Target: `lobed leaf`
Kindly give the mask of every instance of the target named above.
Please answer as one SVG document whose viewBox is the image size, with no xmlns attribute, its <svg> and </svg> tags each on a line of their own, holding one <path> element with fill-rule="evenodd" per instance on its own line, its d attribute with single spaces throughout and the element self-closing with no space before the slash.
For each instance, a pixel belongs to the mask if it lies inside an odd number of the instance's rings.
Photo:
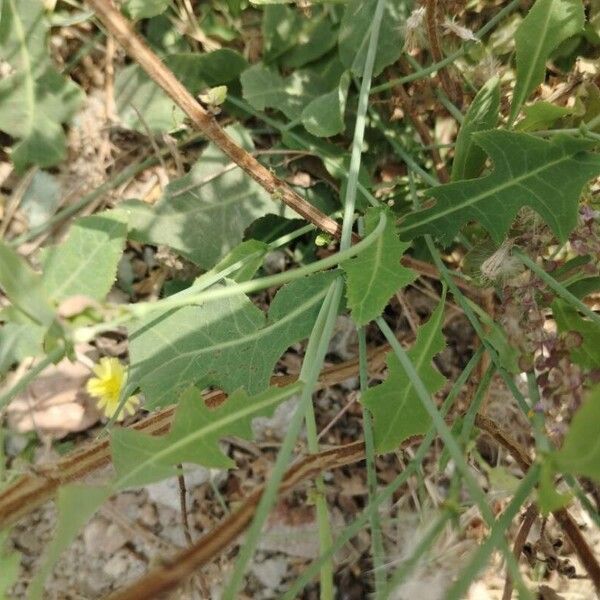
<svg viewBox="0 0 600 600">
<path fill-rule="evenodd" d="M 392 451 L 409 436 L 426 433 L 431 426 L 431 419 L 419 398 L 413 384 L 393 352 L 387 354 L 388 375 L 385 382 L 369 389 L 362 396 L 361 401 L 373 415 L 373 428 L 375 448 L 380 453 Z M 433 364 L 433 357 L 444 348 L 445 342 L 442 330 L 445 294 L 440 303 L 426 324 L 419 328 L 415 344 L 407 353 L 430 395 L 436 393 L 442 386 L 445 380 Z"/>
<path fill-rule="evenodd" d="M 416 275 L 413 271 L 402 266 L 399 261 L 410 244 L 399 241 L 393 216 L 388 210 L 388 217 L 383 234 L 377 239 L 375 243 L 357 256 L 346 261 L 341 265 L 347 276 L 347 304 L 351 311 L 352 319 L 359 325 L 364 325 L 380 315 L 393 294 L 413 281 Z M 380 210 L 371 208 L 366 212 L 365 225 L 366 234 L 372 233 L 379 221 Z"/>
<path fill-rule="evenodd" d="M 115 488 L 120 489 L 147 484 L 176 474 L 181 463 L 194 463 L 211 468 L 230 468 L 235 466 L 234 461 L 224 454 L 219 445 L 220 440 L 227 435 L 247 439 L 252 439 L 251 421 L 256 417 L 270 415 L 279 403 L 300 391 L 302 385 L 297 383 L 286 387 L 272 387 L 257 395 L 250 397 L 241 389 L 229 396 L 226 402 L 214 409 L 208 409 L 198 388 L 190 388 L 181 395 L 171 428 L 168 434 L 161 436 L 152 436 L 132 429 L 118 428 L 113 430 L 111 444 L 114 464 L 117 474 Z"/>
<path fill-rule="evenodd" d="M 182 391 L 192 385 L 204 386 L 215 385 L 228 392 L 243 388 L 252 395 L 268 388 L 270 376 L 277 360 L 290 345 L 303 339 L 309 335 L 334 273 L 321 273 L 294 282 L 282 287 L 271 304 L 268 317 L 243 294 L 224 299 L 171 311 L 145 319 L 130 335 L 131 381 L 140 385 L 146 396 L 146 404 L 151 407 L 174 403 Z"/>
<path fill-rule="evenodd" d="M 496 130 L 474 134 L 474 140 L 487 152 L 494 164 L 494 171 L 479 179 L 454 182 L 431 189 L 428 194 L 437 200 L 435 205 L 409 215 L 400 226 L 402 239 L 411 239 L 419 235 L 430 234 L 449 244 L 464 223 L 474 220 L 488 231 L 498 244 L 502 241 L 519 209 L 528 206 L 538 212 L 559 239 L 564 242 L 577 223 L 578 203 L 582 188 L 588 180 L 600 173 L 600 156 L 589 151 L 594 142 L 560 135 L 548 141 L 523 133 Z"/>
</svg>

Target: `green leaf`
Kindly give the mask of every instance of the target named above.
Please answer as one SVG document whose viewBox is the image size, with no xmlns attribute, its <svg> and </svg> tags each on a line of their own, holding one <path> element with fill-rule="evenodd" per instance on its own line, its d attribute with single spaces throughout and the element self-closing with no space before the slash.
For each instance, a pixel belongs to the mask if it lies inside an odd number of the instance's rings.
<svg viewBox="0 0 600 600">
<path fill-rule="evenodd" d="M 498 77 L 493 77 L 478 92 L 469 108 L 456 139 L 455 154 L 452 167 L 451 180 L 455 181 L 463 179 L 470 179 L 478 176 L 483 168 L 486 158 L 485 152 L 473 139 L 473 133 L 494 128 L 498 122 L 500 103 L 500 83 Z"/>
<path fill-rule="evenodd" d="M 2 568 L 0 570 L 0 598 L 9 598 L 8 593 L 8 589 L 14 585 L 18 580 L 21 557 L 18 552 L 4 550 L 8 539 L 8 533 L 3 531 L 0 535 L 0 564 Z"/>
<path fill-rule="evenodd" d="M 227 435 L 247 439 L 252 439 L 251 421 L 257 416 L 270 416 L 279 403 L 300 391 L 302 385 L 297 383 L 283 388 L 272 387 L 260 394 L 250 397 L 242 390 L 235 391 L 222 405 L 214 409 L 207 408 L 200 391 L 192 387 L 185 391 L 180 398 L 171 428 L 168 434 L 161 436 L 153 436 L 125 428 L 117 428 L 113 430 L 111 442 L 113 461 L 117 474 L 115 486 L 119 489 L 143 485 L 177 474 L 177 465 L 184 463 L 194 463 L 212 468 L 230 468 L 235 466 L 234 461 L 224 454 L 219 445 L 220 440 Z"/>
<path fill-rule="evenodd" d="M 278 292 L 269 309 L 268 317 L 243 294 L 220 300 L 206 302 L 200 306 L 190 306 L 145 319 L 130 335 L 131 381 L 140 385 L 146 396 L 146 405 L 152 407 L 174 403 L 181 392 L 191 385 L 205 386 L 215 385 L 229 393 L 243 387 L 250 395 L 267 389 L 275 363 L 288 347 L 309 335 L 334 273 L 321 273 L 286 285 Z"/>
<path fill-rule="evenodd" d="M 79 87 L 69 80 L 64 78 L 53 69 L 46 46 L 48 27 L 42 2 L 38 0 L 4 0 L 0 5 L 0 45 L 3 51 L 3 58 L 10 65 L 12 73 L 0 80 L 0 129 L 20 141 L 14 145 L 11 156 L 17 170 L 22 171 L 31 163 L 45 167 L 55 165 L 66 157 L 66 138 L 61 125 L 68 122 L 83 101 L 83 94 Z"/>
<path fill-rule="evenodd" d="M 265 256 L 269 248 L 268 244 L 255 239 L 251 239 L 241 243 L 237 246 L 223 259 L 214 267 L 213 271 L 218 273 L 240 261 L 245 260 L 244 264 L 233 273 L 227 277 L 237 283 L 252 279 L 256 272 L 262 265 Z"/>
<path fill-rule="evenodd" d="M 140 242 L 168 245 L 203 268 L 209 269 L 242 241 L 245 229 L 256 219 L 269 213 L 285 216 L 295 215 L 280 202 L 275 200 L 257 183 L 239 168 L 230 169 L 231 161 L 215 144 L 210 143 L 190 173 L 168 185 L 162 198 L 153 206 L 137 201 L 131 201 L 120 204 L 118 209 L 126 212 L 130 231 L 130 238 Z M 238 125 L 227 129 L 233 139 L 249 151 L 255 149 L 248 133 Z"/>
<path fill-rule="evenodd" d="M 341 24 L 338 41 L 340 58 L 345 67 L 351 70 L 353 74 L 359 77 L 362 75 L 366 58 L 372 20 L 378 0 L 349 0 Z M 395 62 L 403 52 L 402 29 L 406 16 L 403 0 L 388 0 L 385 5 L 378 43 L 373 75 L 375 77 L 381 73 L 385 67 Z"/>
<path fill-rule="evenodd" d="M 542 514 L 547 515 L 554 511 L 562 508 L 568 504 L 571 498 L 569 494 L 562 494 L 556 491 L 554 481 L 554 477 L 555 473 L 549 460 L 544 460 L 541 468 L 539 485 L 537 491 L 538 505 Z"/>
<path fill-rule="evenodd" d="M 437 200 L 433 207 L 418 211 L 408 216 L 400 226 L 401 236 L 405 240 L 429 233 L 449 244 L 462 225 L 471 220 L 476 221 L 489 232 L 495 242 L 501 243 L 519 209 L 526 205 L 540 214 L 558 238 L 564 242 L 577 222 L 579 196 L 585 183 L 600 172 L 600 157 L 588 151 L 594 145 L 585 140 L 559 135 L 548 141 L 527 134 L 496 130 L 474 134 L 474 140 L 487 152 L 494 164 L 494 169 L 490 174 L 479 179 L 454 182 L 434 188 L 428 194 Z"/>
<path fill-rule="evenodd" d="M 35 322 L 48 326 L 54 320 L 54 313 L 45 295 L 41 277 L 31 269 L 24 259 L 7 246 L 0 242 L 0 287 L 15 307 L 24 313 Z"/>
<path fill-rule="evenodd" d="M 577 364 L 585 368 L 594 369 L 600 367 L 600 327 L 595 323 L 580 316 L 576 309 L 562 299 L 556 299 L 552 304 L 552 311 L 558 328 L 561 333 L 565 333 L 574 332 L 580 336 L 580 344 L 573 347 L 570 351 L 571 359 Z"/>
<path fill-rule="evenodd" d="M 169 6 L 172 0 L 127 0 L 124 4 L 124 8 L 132 19 L 137 20 L 139 19 L 153 17 L 163 13 Z"/>
<path fill-rule="evenodd" d="M 591 390 L 583 404 L 575 414 L 561 449 L 551 455 L 553 462 L 558 471 L 579 476 L 589 477 L 600 482 L 600 438 L 598 434 L 598 425 L 600 421 L 600 386 L 596 386 Z"/>
<path fill-rule="evenodd" d="M 12 365 L 26 358 L 38 356 L 42 353 L 42 345 L 46 329 L 33 323 L 28 324 L 22 323 L 12 323 L 8 322 L 0 327 L 0 378 L 5 374 Z"/>
<path fill-rule="evenodd" d="M 268 5 L 263 12 L 262 30 L 263 36 L 263 59 L 265 63 L 272 63 L 276 61 L 282 66 L 288 69 L 295 69 L 303 66 L 322 57 L 336 45 L 337 39 L 337 34 L 327 12 L 319 8 L 314 8 L 310 19 L 303 15 L 300 11 L 281 5 Z"/>
<path fill-rule="evenodd" d="M 145 134 L 149 128 L 152 132 L 166 132 L 180 127 L 184 120 L 185 115 L 165 92 L 151 80 L 142 68 L 134 64 L 118 71 L 115 81 L 115 95 L 118 113 L 124 125 Z M 244 58 L 238 53 L 230 49 L 219 49 L 209 53 L 177 53 L 168 55 L 164 62 L 193 95 L 199 94 L 204 88 L 213 87 L 229 83 L 237 79 L 242 71 L 248 66 Z"/>
<path fill-rule="evenodd" d="M 347 299 L 353 320 L 359 325 L 364 325 L 381 314 L 392 295 L 397 291 L 415 280 L 416 274 L 411 270 L 401 266 L 400 260 L 409 245 L 399 240 L 394 222 L 394 217 L 388 209 L 385 229 L 375 243 L 357 256 L 346 261 L 341 265 L 347 276 Z M 366 234 L 371 233 L 376 227 L 380 218 L 381 211 L 372 207 L 366 214 L 365 223 Z"/>
<path fill-rule="evenodd" d="M 431 419 L 422 404 L 413 384 L 393 352 L 387 354 L 388 375 L 385 382 L 368 390 L 363 395 L 361 401 L 373 415 L 374 442 L 376 450 L 381 453 L 392 451 L 409 436 L 426 433 L 431 425 Z M 445 379 L 433 364 L 433 357 L 445 347 L 445 341 L 441 330 L 443 322 L 445 294 L 440 303 L 426 324 L 419 328 L 414 346 L 408 351 L 408 355 L 430 394 L 437 392 L 444 383 Z"/>
<path fill-rule="evenodd" d="M 560 106 L 544 101 L 540 101 L 523 108 L 525 116 L 516 126 L 516 129 L 520 131 L 536 131 L 550 128 L 559 119 L 568 115 L 573 114 L 573 109 L 568 107 Z"/>
<path fill-rule="evenodd" d="M 515 38 L 516 42 L 516 82 L 512 101 L 510 121 L 513 123 L 523 104 L 532 91 L 544 80 L 546 61 L 552 52 L 566 39 L 582 31 L 584 26 L 584 8 L 581 0 L 537 0 L 517 30 Z"/>
<path fill-rule="evenodd" d="M 119 214 L 113 211 L 77 219 L 71 227 L 65 241 L 59 245 L 50 248 L 44 255 L 42 280 L 49 298 L 57 302 L 75 295 L 84 295 L 96 300 L 103 300 L 114 283 L 118 264 L 123 252 L 127 228 L 125 223 L 118 218 Z"/>
<path fill-rule="evenodd" d="M 344 120 L 344 115 L 350 81 L 350 76 L 349 72 L 345 72 L 340 79 L 338 87 L 332 91 L 315 99 L 306 106 L 302 113 L 302 122 L 306 130 L 313 135 L 320 137 L 329 137 L 343 132 L 345 127 Z"/>
<path fill-rule="evenodd" d="M 340 80 L 344 71 L 342 64 L 336 59 L 321 62 L 309 69 L 296 70 L 287 77 L 283 77 L 275 70 L 259 63 L 252 66 L 241 74 L 241 79 L 244 98 L 257 110 L 263 110 L 267 108 L 275 108 L 284 113 L 287 118 L 293 120 L 302 118 L 303 112 L 310 103 L 333 90 L 339 94 Z"/>
<path fill-rule="evenodd" d="M 113 493 L 111 488 L 107 486 L 99 486 L 95 487 L 78 484 L 70 484 L 59 487 L 56 504 L 57 504 L 58 519 L 55 532 L 46 550 L 44 558 L 28 588 L 27 593 L 28 600 L 41 600 L 44 596 L 43 586 L 45 579 L 49 576 L 61 553 L 70 545 L 86 522 L 91 518 L 105 500 Z"/>
</svg>

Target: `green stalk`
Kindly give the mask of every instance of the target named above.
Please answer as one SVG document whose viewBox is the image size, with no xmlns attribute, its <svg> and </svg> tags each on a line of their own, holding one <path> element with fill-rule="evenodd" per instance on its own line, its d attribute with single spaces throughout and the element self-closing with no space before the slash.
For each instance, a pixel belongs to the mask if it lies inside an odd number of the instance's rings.
<svg viewBox="0 0 600 600">
<path fill-rule="evenodd" d="M 600 325 L 600 315 L 596 313 L 563 286 L 534 262 L 524 252 L 517 248 L 512 250 L 512 254 L 516 256 L 545 283 L 561 298 L 576 308 L 598 325 Z"/>
<path fill-rule="evenodd" d="M 379 514 L 377 510 L 370 516 L 371 542 L 371 550 L 373 559 L 375 600 L 383 600 L 387 597 L 382 593 L 386 580 L 384 561 L 385 552 Z M 375 463 L 375 453 L 372 417 L 369 411 L 364 405 L 362 409 L 364 435 L 368 494 L 369 504 L 371 504 L 377 496 L 377 475 Z M 365 327 L 358 328 L 359 366 L 360 389 L 361 395 L 365 393 L 368 387 L 367 353 Z"/>
</svg>

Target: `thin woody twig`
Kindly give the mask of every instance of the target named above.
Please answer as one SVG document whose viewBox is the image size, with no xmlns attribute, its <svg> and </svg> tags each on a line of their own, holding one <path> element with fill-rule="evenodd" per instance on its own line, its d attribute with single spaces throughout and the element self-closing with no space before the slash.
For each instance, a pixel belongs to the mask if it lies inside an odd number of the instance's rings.
<svg viewBox="0 0 600 600">
<path fill-rule="evenodd" d="M 518 561 L 532 526 L 539 513 L 536 503 L 530 503 L 526 510 L 520 527 L 514 541 L 513 550 L 513 554 L 516 560 Z M 512 596 L 513 586 L 512 580 L 508 571 L 507 572 L 502 598 L 502 600 L 510 600 Z"/>
<path fill-rule="evenodd" d="M 438 35 L 438 0 L 426 0 L 426 16 L 427 30 L 431 55 L 435 63 L 442 61 L 443 57 Z M 443 88 L 450 99 L 459 107 L 462 103 L 462 93 L 457 84 L 451 78 L 446 67 L 438 69 L 438 75 Z"/>
<path fill-rule="evenodd" d="M 106 0 L 87 0 L 88 5 L 94 10 L 97 16 L 107 30 L 156 83 L 165 91 L 190 119 L 195 126 L 269 193 L 273 196 L 274 200 L 280 200 L 320 229 L 337 237 L 341 236 L 341 229 L 338 223 L 309 203 L 248 152 L 237 144 L 222 128 L 212 114 L 205 110 L 153 51 L 139 37 L 128 20 Z"/>
</svg>

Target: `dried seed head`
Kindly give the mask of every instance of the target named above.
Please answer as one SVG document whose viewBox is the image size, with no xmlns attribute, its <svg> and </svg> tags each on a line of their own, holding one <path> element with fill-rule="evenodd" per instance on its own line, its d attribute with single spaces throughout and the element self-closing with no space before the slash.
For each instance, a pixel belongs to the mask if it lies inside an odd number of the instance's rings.
<svg viewBox="0 0 600 600">
<path fill-rule="evenodd" d="M 472 41 L 479 42 L 478 38 L 475 35 L 472 30 L 458 24 L 452 19 L 446 17 L 442 25 L 446 32 L 447 33 L 452 33 L 464 41 Z"/>
<path fill-rule="evenodd" d="M 521 269 L 521 263 L 517 258 L 510 255 L 510 251 L 513 244 L 512 240 L 507 240 L 498 248 L 499 249 L 481 264 L 480 269 L 483 279 L 490 282 L 505 281 L 517 275 Z"/>
<path fill-rule="evenodd" d="M 426 11 L 425 7 L 418 7 L 412 11 L 405 23 L 403 30 L 405 40 L 404 41 L 404 49 L 406 52 L 410 52 L 422 46 L 425 38 L 423 26 Z"/>
</svg>

